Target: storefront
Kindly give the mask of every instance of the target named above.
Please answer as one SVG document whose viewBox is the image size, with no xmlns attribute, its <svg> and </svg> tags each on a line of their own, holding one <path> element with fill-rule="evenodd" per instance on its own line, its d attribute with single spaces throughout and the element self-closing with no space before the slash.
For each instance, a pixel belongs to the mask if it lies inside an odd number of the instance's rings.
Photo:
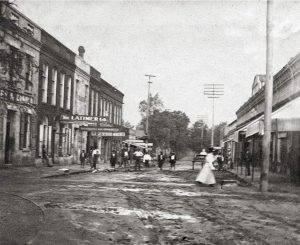
<svg viewBox="0 0 300 245">
<path fill-rule="evenodd" d="M 33 103 L 33 97 L 13 90 L 1 88 L 0 91 L 0 165 L 31 165 L 34 163 L 36 150 L 35 146 L 36 134 L 36 113 L 35 106 Z"/>
</svg>

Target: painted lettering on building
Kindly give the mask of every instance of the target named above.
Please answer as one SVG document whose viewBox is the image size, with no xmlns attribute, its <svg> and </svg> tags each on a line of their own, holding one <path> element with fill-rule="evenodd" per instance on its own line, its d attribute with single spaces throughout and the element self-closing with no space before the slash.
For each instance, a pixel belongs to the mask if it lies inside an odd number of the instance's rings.
<svg viewBox="0 0 300 245">
<path fill-rule="evenodd" d="M 34 100 L 32 96 L 17 92 L 18 91 L 13 91 L 2 88 L 0 88 L 0 98 L 6 101 L 14 102 L 15 103 L 30 104 L 34 104 Z"/>
<path fill-rule="evenodd" d="M 107 122 L 107 117 L 90 116 L 86 115 L 62 115 L 61 118 L 62 121 L 83 121 L 100 122 Z"/>
</svg>

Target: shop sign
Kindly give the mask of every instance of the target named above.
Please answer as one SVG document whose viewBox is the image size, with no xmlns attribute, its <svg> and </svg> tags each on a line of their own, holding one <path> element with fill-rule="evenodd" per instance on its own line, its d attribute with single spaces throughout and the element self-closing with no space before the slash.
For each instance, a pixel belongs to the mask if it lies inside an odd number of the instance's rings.
<svg viewBox="0 0 300 245">
<path fill-rule="evenodd" d="M 3 89 L 5 88 L 0 88 L 0 99 L 11 102 L 25 104 L 34 104 L 34 100 L 33 96 L 32 96 L 15 91 L 11 90 Z"/>
<path fill-rule="evenodd" d="M 125 136 L 125 132 L 104 132 L 100 131 L 102 132 L 98 132 L 98 136 L 102 136 L 115 137 L 123 137 Z M 91 132 L 92 137 L 93 136 L 97 136 L 97 132 Z"/>
<path fill-rule="evenodd" d="M 119 132 L 119 128 L 109 127 L 97 127 L 99 128 L 95 127 L 83 126 L 79 128 L 83 129 L 81 130 L 90 131 L 96 131 L 98 130 L 100 132 Z"/>
<path fill-rule="evenodd" d="M 100 122 L 107 122 L 107 117 L 90 116 L 88 115 L 62 115 L 61 117 L 61 121 L 76 122 L 80 121 L 84 121 L 95 122 L 95 123 Z"/>
</svg>

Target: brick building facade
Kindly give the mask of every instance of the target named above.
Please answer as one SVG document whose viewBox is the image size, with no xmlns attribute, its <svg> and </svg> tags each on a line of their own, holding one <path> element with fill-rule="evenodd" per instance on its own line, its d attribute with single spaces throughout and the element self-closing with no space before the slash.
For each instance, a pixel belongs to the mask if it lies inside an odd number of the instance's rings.
<svg viewBox="0 0 300 245">
<path fill-rule="evenodd" d="M 28 165 L 33 164 L 36 156 L 37 122 L 37 110 L 36 110 L 38 94 L 38 83 L 39 73 L 38 69 L 41 43 L 41 29 L 34 23 L 18 11 L 10 6 L 5 0 L 0 3 L 0 166 L 7 166 L 11 164 L 18 165 Z"/>
<path fill-rule="evenodd" d="M 90 66 L 84 58 L 85 49 L 80 45 L 78 55 L 33 22 L 5 1 L 0 1 L 0 8 L 0 102 L 0 166 L 11 165 L 30 165 L 42 163 L 42 149 L 45 148 L 51 162 L 57 164 L 79 163 L 79 155 L 82 150 L 88 151 L 91 146 L 101 149 L 104 160 L 108 160 L 111 150 L 120 148 L 123 136 L 122 127 L 122 116 L 123 94 L 102 78 L 100 72 Z"/>
</svg>

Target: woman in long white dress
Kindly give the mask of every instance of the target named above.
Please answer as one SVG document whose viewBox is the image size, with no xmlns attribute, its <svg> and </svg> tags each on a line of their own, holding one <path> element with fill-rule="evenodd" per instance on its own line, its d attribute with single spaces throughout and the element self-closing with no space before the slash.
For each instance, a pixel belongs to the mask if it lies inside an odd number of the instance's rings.
<svg viewBox="0 0 300 245">
<path fill-rule="evenodd" d="M 212 170 L 214 170 L 215 169 L 213 165 L 215 158 L 213 154 L 213 148 L 210 148 L 207 155 L 205 159 L 205 163 L 203 167 L 200 171 L 196 179 L 197 182 L 203 183 L 208 185 L 212 185 L 216 184 L 216 180 L 214 174 Z"/>
</svg>

